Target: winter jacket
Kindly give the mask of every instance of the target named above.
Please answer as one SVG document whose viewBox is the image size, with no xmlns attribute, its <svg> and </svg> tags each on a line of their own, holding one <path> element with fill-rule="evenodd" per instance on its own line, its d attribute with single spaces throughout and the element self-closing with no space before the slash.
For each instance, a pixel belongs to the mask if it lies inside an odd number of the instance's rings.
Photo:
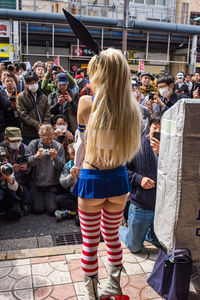
<svg viewBox="0 0 200 300">
<path fill-rule="evenodd" d="M 45 75 L 44 79 L 42 81 L 41 88 L 43 92 L 44 90 L 44 93 L 48 95 L 52 92 L 55 92 L 57 90 L 57 86 L 53 81 L 50 83 L 51 74 L 49 74 L 48 71 Z M 65 73 L 67 74 L 69 81 L 69 88 L 72 89 L 74 87 L 75 83 L 75 81 L 73 77 L 66 71 Z"/>
<path fill-rule="evenodd" d="M 25 137 L 33 137 L 37 138 L 38 136 L 37 128 L 39 124 L 44 123 L 48 124 L 49 122 L 50 124 L 50 108 L 48 102 L 47 96 L 43 94 L 40 90 L 38 90 L 36 98 L 36 102 L 33 95 L 26 87 L 23 92 L 18 95 L 18 97 L 16 105 L 18 114 L 18 116 L 21 122 L 21 126 L 22 136 Z M 37 113 L 37 109 L 38 107 L 38 111 Z M 39 116 L 38 114 L 39 111 Z"/>
<path fill-rule="evenodd" d="M 48 148 L 43 145 L 41 141 L 41 139 L 36 139 L 32 141 L 31 141 L 29 145 L 28 146 L 28 150 L 30 154 L 33 154 L 28 157 L 28 165 L 32 167 L 35 167 L 35 181 L 34 179 L 35 186 L 40 187 L 44 187 L 53 186 L 59 184 L 59 178 L 62 170 L 65 163 L 65 158 L 63 145 L 53 140 L 52 144 Z M 38 160 L 36 156 L 37 151 L 41 148 L 47 149 L 51 149 L 55 148 L 57 152 L 57 157 L 56 159 L 52 159 L 50 155 L 46 155 Z"/>
<path fill-rule="evenodd" d="M 138 207 L 149 210 L 155 210 L 156 192 L 156 184 L 154 188 L 150 189 L 143 189 L 141 186 L 141 182 L 143 177 L 148 177 L 152 179 L 156 183 L 157 181 L 157 154 L 155 154 L 151 146 L 150 147 L 150 142 L 149 138 L 143 138 L 142 141 L 142 148 L 131 162 L 126 164 L 129 179 L 131 184 L 131 190 L 130 194 L 131 202 Z"/>
<path fill-rule="evenodd" d="M 6 94 L 5 90 L 4 89 L 0 89 L 0 134 L 2 135 L 4 131 L 7 126 L 6 121 L 6 117 L 5 115 L 6 111 L 11 111 L 12 109 L 12 105 L 9 99 Z"/>
</svg>

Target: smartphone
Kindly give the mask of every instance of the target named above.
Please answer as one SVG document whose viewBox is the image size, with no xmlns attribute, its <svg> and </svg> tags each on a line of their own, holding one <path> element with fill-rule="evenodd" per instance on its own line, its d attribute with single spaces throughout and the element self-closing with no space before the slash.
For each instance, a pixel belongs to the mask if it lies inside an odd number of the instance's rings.
<svg viewBox="0 0 200 300">
<path fill-rule="evenodd" d="M 160 132 L 155 131 L 153 134 L 153 137 L 160 141 Z"/>
</svg>

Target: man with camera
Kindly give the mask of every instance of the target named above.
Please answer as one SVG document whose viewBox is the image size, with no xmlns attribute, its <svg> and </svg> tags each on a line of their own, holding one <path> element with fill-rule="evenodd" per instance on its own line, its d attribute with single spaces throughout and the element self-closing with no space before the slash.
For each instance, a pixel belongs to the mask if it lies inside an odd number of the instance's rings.
<svg viewBox="0 0 200 300">
<path fill-rule="evenodd" d="M 0 146 L 4 148 L 6 152 L 8 160 L 8 162 L 12 165 L 14 172 L 14 174 L 19 186 L 18 193 L 18 195 L 21 199 L 21 209 L 23 212 L 23 214 L 28 214 L 30 211 L 30 203 L 28 203 L 27 194 L 28 196 L 28 191 L 30 187 L 30 177 L 29 179 L 30 168 L 28 168 L 27 161 L 28 154 L 28 149 L 26 145 L 22 143 L 22 138 L 21 131 L 19 128 L 15 127 L 7 127 L 5 130 L 5 134 L 4 141 L 0 143 Z"/>
<path fill-rule="evenodd" d="M 68 88 L 69 86 L 69 79 L 66 73 L 58 73 L 56 77 L 57 87 L 57 91 L 53 93 L 50 94 L 48 98 L 51 113 L 55 116 L 58 114 L 61 114 L 66 115 L 69 121 L 69 129 L 74 135 L 76 128 L 77 130 L 77 110 L 78 96 L 72 93 L 70 89 Z"/>
<path fill-rule="evenodd" d="M 5 212 L 6 216 L 10 219 L 15 221 L 19 219 L 22 214 L 21 212 L 20 205 L 20 199 L 17 194 L 19 186 L 14 176 L 14 172 L 11 164 L 8 163 L 7 153 L 6 152 L 4 148 L 0 147 L 0 212 Z"/>
<path fill-rule="evenodd" d="M 54 136 L 55 140 L 63 144 L 65 150 L 66 160 L 70 159 L 68 153 L 67 149 L 68 145 L 74 142 L 74 137 L 72 133 L 68 130 L 68 124 L 69 122 L 66 116 L 61 114 L 57 115 L 53 118 L 52 123 L 54 130 Z"/>
<path fill-rule="evenodd" d="M 4 132 L 5 128 L 7 125 L 7 120 L 6 115 L 7 117 L 7 112 L 12 110 L 12 106 L 10 101 L 7 95 L 5 90 L 0 88 L 0 140 L 1 142 L 4 138 Z"/>
<path fill-rule="evenodd" d="M 7 123 L 8 126 L 19 127 L 20 129 L 20 123 L 16 107 L 16 102 L 18 94 L 17 90 L 13 76 L 9 75 L 8 75 L 4 78 L 3 82 L 6 93 L 11 103 L 12 107 L 12 109 L 7 111 L 6 113 Z"/>
<path fill-rule="evenodd" d="M 57 88 L 56 79 L 56 75 L 59 73 L 66 73 L 68 77 L 69 81 L 69 88 L 72 90 L 75 84 L 75 81 L 71 75 L 66 71 L 64 70 L 62 66 L 58 65 L 57 67 L 53 62 L 50 61 L 46 63 L 47 71 L 43 80 L 42 79 L 42 83 L 41 88 L 44 93 L 48 95 L 53 92 L 56 92 Z"/>
<path fill-rule="evenodd" d="M 38 82 L 38 78 L 35 72 L 29 71 L 25 76 L 26 87 L 24 91 L 18 95 L 16 106 L 20 121 L 21 121 L 21 129 L 23 138 L 23 142 L 28 145 L 30 141 L 38 137 L 38 131 L 42 123 L 50 123 L 50 110 L 47 97 L 43 94 L 39 88 Z"/>
<path fill-rule="evenodd" d="M 157 80 L 157 85 L 159 93 L 160 94 L 154 93 L 156 94 L 153 94 L 151 99 L 147 99 L 146 103 L 145 103 L 151 113 L 165 111 L 174 105 L 179 99 L 184 98 L 185 98 L 185 95 L 180 95 L 174 92 L 174 78 L 171 76 L 160 76 Z"/>
<path fill-rule="evenodd" d="M 59 191 L 59 177 L 65 163 L 65 158 L 63 145 L 54 140 L 54 132 L 53 127 L 49 124 L 45 124 L 40 127 L 39 132 L 40 139 L 35 139 L 29 144 L 28 149 L 31 154 L 28 158 L 28 165 L 35 169 L 35 173 L 33 181 L 34 185 L 31 192 L 32 207 L 35 214 L 43 214 L 46 210 L 49 215 L 54 215 L 55 211 L 57 208 L 56 200 L 56 196 Z"/>
</svg>

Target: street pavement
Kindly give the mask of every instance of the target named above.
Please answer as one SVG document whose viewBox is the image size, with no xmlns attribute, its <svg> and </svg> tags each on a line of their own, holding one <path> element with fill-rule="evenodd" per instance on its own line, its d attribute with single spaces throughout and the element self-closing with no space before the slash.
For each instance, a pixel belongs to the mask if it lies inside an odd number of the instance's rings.
<svg viewBox="0 0 200 300">
<path fill-rule="evenodd" d="M 76 225 L 74 219 L 64 219 L 59 222 L 56 222 L 56 218 L 49 216 L 45 214 L 39 215 L 35 215 L 31 214 L 20 218 L 19 221 L 14 222 L 9 220 L 4 216 L 0 216 L 0 250 L 14 250 L 46 247 L 50 247 L 54 246 L 54 235 L 61 234 L 80 233 L 80 227 Z"/>
<path fill-rule="evenodd" d="M 64 300 L 68 299 L 75 300 L 84 300 L 84 290 L 83 279 L 80 264 L 81 246 L 66 246 L 28 250 L 7 251 L 0 254 L 0 300 L 14 300 L 12 299 L 29 300 L 53 299 Z M 124 294 L 129 295 L 131 300 L 153 300 L 163 299 L 156 293 L 155 293 L 147 283 L 147 278 L 152 270 L 158 251 L 154 246 L 146 243 L 146 247 L 138 254 L 133 254 L 123 246 L 124 260 L 123 264 L 127 272 L 122 274 L 121 283 Z M 105 248 L 105 244 L 101 243 L 99 247 L 99 274 L 100 284 L 103 285 L 107 276 L 106 264 L 107 258 Z"/>
<path fill-rule="evenodd" d="M 84 300 L 84 287 L 82 273 L 80 265 L 81 249 L 81 245 L 74 246 L 66 246 L 43 248 L 37 249 L 1 251 L 0 254 L 0 300 L 40 300 L 44 299 L 49 300 Z M 122 273 L 121 282 L 123 293 L 129 296 L 131 300 L 156 300 L 163 299 L 147 284 L 147 279 L 152 270 L 159 250 L 152 245 L 145 242 L 145 246 L 141 252 L 133 254 L 122 244 L 123 248 L 123 264 L 127 273 Z M 107 277 L 106 262 L 107 260 L 105 244 L 100 242 L 98 254 L 99 256 L 99 280 L 102 287 L 104 285 Z M 199 296 L 191 292 L 190 300 L 200 300 Z"/>
</svg>

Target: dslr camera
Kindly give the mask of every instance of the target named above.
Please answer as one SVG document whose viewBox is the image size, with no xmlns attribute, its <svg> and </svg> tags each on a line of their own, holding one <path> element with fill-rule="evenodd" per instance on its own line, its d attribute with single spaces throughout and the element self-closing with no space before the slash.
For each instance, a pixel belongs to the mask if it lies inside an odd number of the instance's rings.
<svg viewBox="0 0 200 300">
<path fill-rule="evenodd" d="M 54 64 L 52 64 L 52 69 L 53 71 L 57 71 L 58 69 L 58 67 Z"/>
<path fill-rule="evenodd" d="M 9 163 L 0 162 L 0 169 L 4 175 L 9 176 L 13 173 L 13 168 L 11 164 Z"/>
</svg>

